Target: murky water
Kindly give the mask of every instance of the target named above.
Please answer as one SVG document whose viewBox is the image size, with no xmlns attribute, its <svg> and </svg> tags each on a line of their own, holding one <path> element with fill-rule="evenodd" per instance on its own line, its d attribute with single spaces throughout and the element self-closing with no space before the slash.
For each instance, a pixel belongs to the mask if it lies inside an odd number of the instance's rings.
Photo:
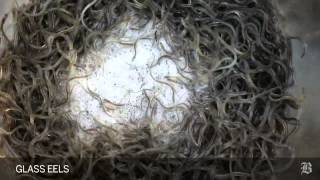
<svg viewBox="0 0 320 180">
<path fill-rule="evenodd" d="M 307 44 L 307 53 L 301 60 L 300 56 L 302 51 L 302 44 L 297 41 L 293 41 L 294 53 L 293 60 L 294 62 L 296 86 L 294 90 L 297 95 L 305 95 L 301 117 L 301 122 L 300 129 L 290 138 L 290 142 L 296 147 L 296 153 L 298 157 L 320 157 L 320 140 L 319 136 L 320 130 L 320 54 L 320 23 L 319 19 L 320 15 L 320 0 L 274 0 L 278 5 L 279 10 L 281 17 L 281 24 L 284 30 L 287 35 L 301 37 L 303 41 Z"/>
</svg>

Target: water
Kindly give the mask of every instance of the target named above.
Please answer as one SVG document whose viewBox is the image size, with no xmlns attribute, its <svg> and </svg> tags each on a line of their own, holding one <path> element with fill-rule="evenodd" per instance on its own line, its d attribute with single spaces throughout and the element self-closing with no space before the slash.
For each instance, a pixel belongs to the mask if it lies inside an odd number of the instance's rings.
<svg viewBox="0 0 320 180">
<path fill-rule="evenodd" d="M 186 104 L 189 96 L 189 92 L 186 86 L 172 82 L 169 78 L 180 79 L 186 81 L 178 72 L 178 67 L 183 68 L 185 65 L 185 60 L 180 57 L 176 57 L 180 60 L 176 63 L 168 58 L 164 58 L 157 63 L 158 58 L 166 54 L 170 49 L 166 41 L 162 37 L 157 43 L 153 36 L 158 27 L 153 27 L 151 22 L 143 29 L 138 31 L 130 29 L 132 25 L 124 23 L 106 40 L 104 47 L 92 51 L 81 60 L 81 64 L 74 68 L 70 76 L 81 76 L 91 73 L 88 77 L 76 79 L 71 82 L 72 86 L 71 101 L 70 105 L 72 115 L 79 120 L 82 126 L 87 129 L 92 128 L 100 124 L 107 125 L 114 125 L 131 121 L 139 121 L 146 118 L 152 119 L 152 123 L 159 124 L 163 122 L 167 124 L 180 122 L 182 118 L 182 112 L 174 109 L 168 110 L 161 106 L 170 107 L 174 107 L 182 104 Z M 186 77 L 191 75 L 184 72 Z M 116 42 L 119 40 L 123 41 L 123 43 Z"/>
<path fill-rule="evenodd" d="M 320 142 L 319 138 L 320 122 L 319 109 L 320 111 L 320 80 L 319 82 L 320 72 L 319 70 L 320 66 L 320 24 L 319 20 L 320 14 L 319 7 L 320 9 L 320 0 L 307 0 L 303 1 L 293 0 L 274 0 L 278 6 L 281 19 L 281 27 L 288 36 L 297 36 L 302 38 L 308 46 L 306 56 L 301 59 L 300 57 L 302 50 L 301 42 L 293 41 L 293 62 L 295 70 L 295 79 L 296 85 L 293 90 L 297 96 L 304 96 L 304 100 L 302 108 L 300 127 L 296 134 L 290 137 L 290 142 L 296 149 L 296 155 L 299 157 L 320 157 Z"/>
</svg>

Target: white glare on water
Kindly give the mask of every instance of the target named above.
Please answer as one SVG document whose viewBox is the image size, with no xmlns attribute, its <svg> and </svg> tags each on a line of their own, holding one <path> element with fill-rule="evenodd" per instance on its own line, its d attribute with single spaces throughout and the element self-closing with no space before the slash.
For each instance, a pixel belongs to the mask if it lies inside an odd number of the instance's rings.
<svg viewBox="0 0 320 180">
<path fill-rule="evenodd" d="M 171 111 L 162 106 L 173 107 L 187 103 L 189 92 L 185 85 L 174 83 L 171 79 L 178 79 L 186 82 L 186 79 L 179 75 L 177 66 L 183 67 L 185 64 L 184 59 L 177 57 L 180 61 L 175 62 L 167 58 L 163 58 L 161 62 L 156 64 L 158 58 L 166 54 L 169 49 L 168 45 L 163 38 L 156 42 L 153 35 L 158 27 L 153 27 L 150 22 L 144 29 L 138 31 L 129 28 L 123 33 L 118 32 L 106 40 L 104 47 L 98 50 L 88 53 L 72 70 L 71 77 L 90 75 L 86 77 L 74 79 L 71 83 L 72 91 L 71 96 L 70 109 L 71 113 L 75 118 L 80 120 L 80 124 L 86 129 L 96 127 L 99 123 L 108 125 L 112 125 L 129 121 L 138 121 L 152 115 L 152 123 L 158 124 L 165 121 L 167 123 L 176 123 L 180 121 L 182 117 L 182 111 L 178 111 L 175 107 Z M 183 74 L 189 78 L 190 74 Z M 122 43 L 118 42 L 120 38 Z M 152 107 L 147 105 L 151 103 Z M 124 27 L 129 25 L 123 25 Z"/>
</svg>

